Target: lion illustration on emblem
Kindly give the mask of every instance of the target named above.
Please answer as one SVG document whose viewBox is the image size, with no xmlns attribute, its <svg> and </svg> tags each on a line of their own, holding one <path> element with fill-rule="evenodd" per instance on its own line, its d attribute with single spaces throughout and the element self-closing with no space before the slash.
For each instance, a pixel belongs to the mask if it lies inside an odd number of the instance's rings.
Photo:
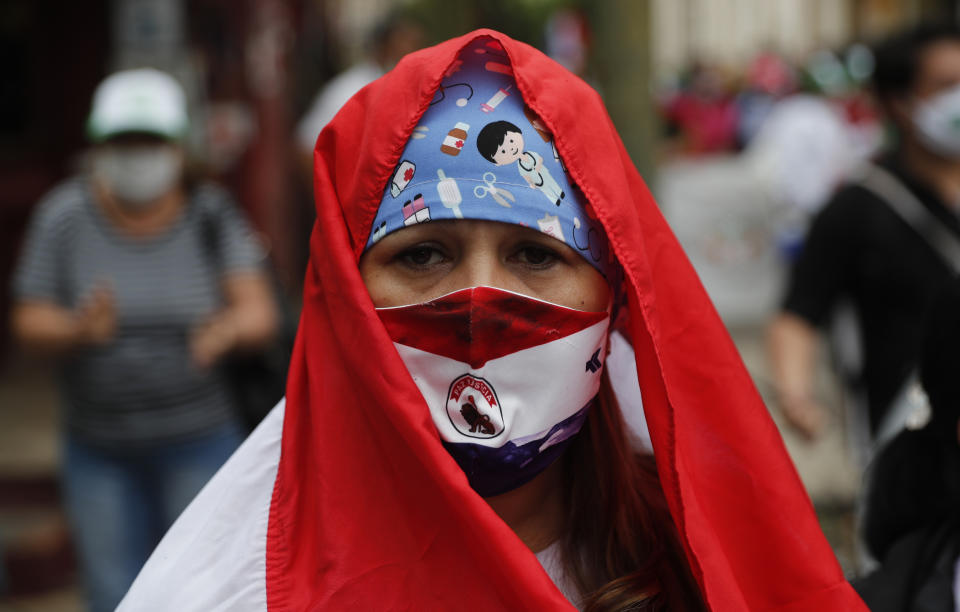
<svg viewBox="0 0 960 612">
<path fill-rule="evenodd" d="M 493 435 L 496 431 L 489 416 L 480 412 L 476 406 L 476 401 L 472 395 L 467 395 L 467 399 L 461 407 L 460 412 L 463 417 L 470 426 L 469 432 L 474 433 L 478 430 L 483 434 Z"/>
<path fill-rule="evenodd" d="M 505 429 L 502 410 L 494 389 L 490 382 L 476 375 L 465 373 L 452 381 L 447 397 L 446 411 L 452 425 L 462 435 L 473 438 L 492 438 L 500 435 Z"/>
</svg>

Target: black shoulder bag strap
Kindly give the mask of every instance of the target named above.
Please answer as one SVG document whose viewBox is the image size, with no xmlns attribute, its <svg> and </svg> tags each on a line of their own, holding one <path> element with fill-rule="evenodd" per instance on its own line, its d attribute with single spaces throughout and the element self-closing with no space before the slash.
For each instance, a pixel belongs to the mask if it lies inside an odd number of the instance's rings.
<svg viewBox="0 0 960 612">
<path fill-rule="evenodd" d="M 859 178 L 859 184 L 873 193 L 918 234 L 933 249 L 955 274 L 960 272 L 960 238 L 941 219 L 936 216 L 896 177 L 888 171 L 874 164 L 868 164 L 863 168 Z M 915 393 L 920 388 L 915 368 L 894 398 L 882 422 L 876 425 L 874 442 L 878 446 L 898 433 L 913 420 L 923 420 L 930 413 L 922 394 Z"/>
<path fill-rule="evenodd" d="M 915 230 L 940 256 L 951 268 L 954 272 L 960 273 L 960 237 L 948 228 L 944 222 L 929 211 L 903 183 L 888 171 L 874 164 L 866 165 L 860 178 L 860 184 L 876 195 L 896 214 Z"/>
<path fill-rule="evenodd" d="M 247 431 L 252 431 L 284 395 L 288 368 L 298 324 L 296 315 L 292 312 L 269 258 L 265 258 L 263 272 L 268 275 L 275 304 L 278 311 L 279 327 L 276 339 L 267 347 L 260 351 L 244 355 L 228 355 L 220 366 L 231 388 L 237 409 Z M 219 213 L 201 202 L 199 206 L 201 246 L 204 256 L 216 272 L 217 282 L 221 283 L 224 271 L 223 243 Z"/>
</svg>

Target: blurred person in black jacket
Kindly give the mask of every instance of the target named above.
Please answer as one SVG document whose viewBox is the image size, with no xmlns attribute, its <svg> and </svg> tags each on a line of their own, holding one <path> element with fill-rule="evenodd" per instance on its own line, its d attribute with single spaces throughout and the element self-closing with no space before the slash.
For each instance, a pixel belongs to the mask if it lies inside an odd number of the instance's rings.
<svg viewBox="0 0 960 612">
<path fill-rule="evenodd" d="M 955 25 L 923 25 L 890 39 L 876 48 L 873 87 L 877 100 L 896 132 L 895 146 L 868 171 L 890 189 L 880 189 L 863 178 L 842 188 L 812 222 L 802 251 L 793 268 L 782 310 L 769 327 L 769 344 L 777 402 L 789 424 L 806 437 L 815 438 L 825 426 L 825 413 L 813 393 L 818 331 L 830 325 L 840 303 L 851 303 L 859 339 L 855 344 L 862 362 L 853 368 L 847 380 L 869 422 L 869 437 L 876 436 L 915 374 L 925 314 L 934 295 L 955 270 L 957 263 L 946 257 L 925 228 L 935 226 L 938 235 L 960 250 L 960 31 Z M 898 207 L 909 206 L 918 222 L 910 223 Z"/>
</svg>

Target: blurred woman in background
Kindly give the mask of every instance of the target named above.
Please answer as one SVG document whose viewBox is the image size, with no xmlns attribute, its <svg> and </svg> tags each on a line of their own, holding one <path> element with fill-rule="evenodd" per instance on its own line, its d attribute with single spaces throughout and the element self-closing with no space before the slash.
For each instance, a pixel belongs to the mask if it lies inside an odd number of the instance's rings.
<svg viewBox="0 0 960 612">
<path fill-rule="evenodd" d="M 63 487 L 91 610 L 113 610 L 163 533 L 243 439 L 227 380 L 214 366 L 228 354 L 264 346 L 273 336 L 278 316 L 262 265 L 263 253 L 227 193 L 211 184 L 185 180 L 183 139 L 187 130 L 187 104 L 182 90 L 172 77 L 149 68 L 115 73 L 97 87 L 87 130 L 94 145 L 89 172 L 65 181 L 45 197 L 35 211 L 14 279 L 13 332 L 27 350 L 59 356 L 64 412 Z"/>
</svg>

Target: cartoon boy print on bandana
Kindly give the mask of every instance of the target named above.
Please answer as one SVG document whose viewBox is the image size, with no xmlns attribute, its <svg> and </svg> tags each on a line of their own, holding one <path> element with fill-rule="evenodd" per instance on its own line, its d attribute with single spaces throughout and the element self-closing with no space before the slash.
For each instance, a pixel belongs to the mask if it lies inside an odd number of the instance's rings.
<svg viewBox="0 0 960 612">
<path fill-rule="evenodd" d="M 504 166 L 516 162 L 520 175 L 532 189 L 537 189 L 552 203 L 559 207 L 566 195 L 544 164 L 543 157 L 533 150 L 524 150 L 524 140 L 521 129 L 512 123 L 502 120 L 487 124 L 480 132 L 476 140 L 478 150 L 484 158 L 498 166 Z"/>
</svg>

